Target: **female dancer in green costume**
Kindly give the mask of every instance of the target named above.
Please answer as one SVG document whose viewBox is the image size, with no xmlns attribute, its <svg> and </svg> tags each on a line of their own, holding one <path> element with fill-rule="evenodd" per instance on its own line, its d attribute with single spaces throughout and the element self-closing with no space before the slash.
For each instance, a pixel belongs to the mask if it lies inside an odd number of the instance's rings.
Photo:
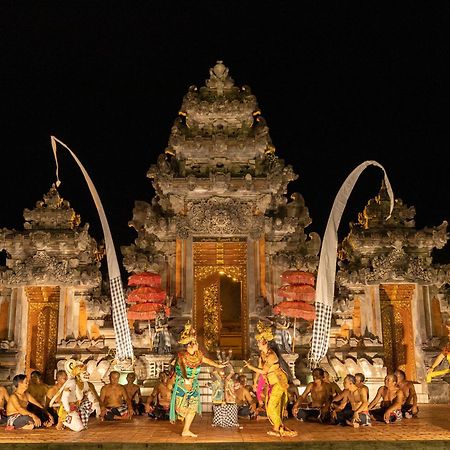
<svg viewBox="0 0 450 450">
<path fill-rule="evenodd" d="M 201 368 L 201 364 L 206 364 L 218 368 L 224 368 L 228 364 L 219 364 L 204 356 L 202 352 L 198 349 L 198 343 L 196 337 L 196 333 L 189 322 L 185 326 L 185 327 L 178 342 L 186 346 L 186 348 L 178 354 L 175 366 L 175 383 L 172 392 L 170 407 L 170 420 L 173 424 L 177 419 L 184 420 L 184 424 L 182 436 L 196 437 L 198 436 L 190 431 L 190 427 L 195 417 L 196 413 L 201 414 L 200 392 L 199 387 L 198 378 Z"/>
</svg>

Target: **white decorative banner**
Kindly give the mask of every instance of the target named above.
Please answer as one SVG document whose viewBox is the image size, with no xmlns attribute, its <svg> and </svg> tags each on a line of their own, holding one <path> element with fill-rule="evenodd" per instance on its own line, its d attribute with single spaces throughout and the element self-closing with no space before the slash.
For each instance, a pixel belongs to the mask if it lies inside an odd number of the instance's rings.
<svg viewBox="0 0 450 450">
<path fill-rule="evenodd" d="M 71 149 L 65 144 L 54 136 L 51 136 L 51 143 L 56 163 L 56 175 L 57 179 L 56 186 L 58 187 L 61 183 L 59 179 L 59 170 L 57 156 L 57 142 L 68 150 L 80 168 L 86 181 L 96 206 L 101 223 L 105 241 L 107 263 L 109 276 L 112 305 L 112 313 L 116 342 L 116 357 L 118 364 L 125 368 L 133 364 L 134 358 L 130 332 L 128 324 L 124 294 L 117 257 L 106 215 L 97 191 L 88 173 L 80 161 Z"/>
<path fill-rule="evenodd" d="M 337 233 L 341 218 L 349 197 L 360 175 L 368 166 L 373 165 L 382 169 L 384 173 L 384 180 L 390 199 L 390 211 L 386 220 L 390 218 L 394 205 L 394 195 L 384 167 L 376 161 L 368 160 L 356 167 L 347 178 L 341 187 L 334 201 L 333 206 L 327 224 L 321 248 L 317 279 L 315 304 L 316 312 L 316 318 L 314 322 L 311 347 L 309 356 L 310 364 L 312 368 L 319 366 L 320 362 L 328 350 L 335 285 L 338 238 Z"/>
</svg>

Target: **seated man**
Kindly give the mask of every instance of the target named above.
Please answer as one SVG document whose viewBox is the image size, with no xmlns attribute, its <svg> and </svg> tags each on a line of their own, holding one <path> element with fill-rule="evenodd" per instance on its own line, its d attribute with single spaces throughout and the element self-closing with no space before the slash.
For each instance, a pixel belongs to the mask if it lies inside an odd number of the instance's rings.
<svg viewBox="0 0 450 450">
<path fill-rule="evenodd" d="M 357 428 L 361 425 L 370 425 L 370 420 L 368 408 L 368 401 L 366 389 L 363 388 L 365 387 L 357 388 L 355 376 L 349 374 L 344 379 L 344 390 L 333 399 L 331 418 L 333 423 L 343 425 L 349 425 Z"/>
<path fill-rule="evenodd" d="M 0 386 L 0 424 L 6 424 L 7 420 L 6 406 L 9 399 L 9 394 L 6 388 L 2 386 Z"/>
<path fill-rule="evenodd" d="M 257 403 L 256 399 L 250 393 L 250 392 L 246 386 L 247 380 L 246 376 L 241 374 L 237 379 L 238 383 L 236 383 L 235 388 L 236 403 L 238 408 L 238 416 L 245 418 L 251 418 L 255 413 L 257 407 Z"/>
<path fill-rule="evenodd" d="M 302 421 L 310 419 L 317 419 L 322 422 L 322 421 L 326 420 L 329 413 L 332 391 L 330 384 L 324 381 L 324 372 L 322 368 L 317 368 L 312 371 L 313 382 L 308 383 L 302 395 L 300 395 L 292 410 L 293 416 Z M 309 394 L 311 397 L 311 401 L 307 401 Z"/>
<path fill-rule="evenodd" d="M 342 391 L 338 384 L 332 379 L 331 378 L 328 371 L 324 370 L 324 382 L 329 383 L 331 388 L 331 392 L 332 398 L 341 393 Z"/>
<path fill-rule="evenodd" d="M 174 376 L 170 376 L 168 371 L 161 371 L 159 377 L 159 383 L 156 385 L 151 394 L 147 399 L 145 406 L 145 410 L 151 418 L 159 420 L 169 420 L 170 404 L 174 380 Z"/>
<path fill-rule="evenodd" d="M 417 417 L 418 411 L 417 400 L 417 396 L 414 385 L 412 381 L 406 380 L 406 373 L 402 370 L 398 369 L 394 372 L 397 377 L 397 383 L 398 387 L 402 390 L 404 397 L 402 407 L 401 406 L 403 417 L 409 419 L 413 417 Z"/>
<path fill-rule="evenodd" d="M 127 419 L 131 418 L 133 414 L 133 408 L 125 387 L 119 383 L 120 373 L 117 371 L 112 371 L 109 375 L 110 383 L 103 386 L 100 392 L 100 401 L 101 409 L 100 418 L 109 421 Z"/>
<path fill-rule="evenodd" d="M 359 389 L 364 389 L 366 393 L 367 399 L 371 398 L 370 397 L 369 393 L 369 389 L 364 383 L 366 379 L 364 374 L 362 373 L 355 373 L 356 385 L 358 388 Z"/>
<path fill-rule="evenodd" d="M 48 390 L 46 394 L 46 405 L 48 405 L 54 396 L 57 395 L 57 397 L 51 406 L 47 406 L 47 411 L 51 414 L 55 423 L 57 423 L 57 428 L 62 430 L 62 422 L 59 418 L 58 413 L 61 403 L 62 387 L 64 385 L 68 378 L 67 374 L 65 370 L 58 370 L 56 374 L 56 380 L 55 385 L 51 386 Z"/>
<path fill-rule="evenodd" d="M 133 409 L 135 415 L 142 415 L 145 411 L 145 406 L 142 400 L 140 387 L 135 383 L 136 378 L 136 374 L 133 372 L 127 374 L 127 384 L 124 386 L 130 399 Z"/>
<path fill-rule="evenodd" d="M 45 382 L 44 384 L 42 373 L 36 370 L 31 372 L 29 384 L 28 389 L 29 394 L 33 396 L 33 398 L 37 400 L 41 405 L 46 406 L 46 395 L 49 387 Z"/>
<path fill-rule="evenodd" d="M 28 393 L 28 378 L 23 374 L 18 374 L 13 379 L 13 383 L 15 387 L 15 391 L 9 398 L 7 405 L 7 429 L 17 429 L 21 428 L 29 430 L 43 425 L 48 427 L 53 425 L 53 420 L 43 409 L 41 404 Z"/>
<path fill-rule="evenodd" d="M 373 418 L 378 421 L 388 423 L 392 423 L 402 419 L 402 415 L 401 406 L 402 406 L 404 397 L 403 392 L 397 385 L 397 377 L 393 374 L 385 376 L 385 386 L 380 387 L 375 397 L 369 405 L 369 409 Z M 380 408 L 375 409 L 380 399 L 381 401 Z"/>
</svg>

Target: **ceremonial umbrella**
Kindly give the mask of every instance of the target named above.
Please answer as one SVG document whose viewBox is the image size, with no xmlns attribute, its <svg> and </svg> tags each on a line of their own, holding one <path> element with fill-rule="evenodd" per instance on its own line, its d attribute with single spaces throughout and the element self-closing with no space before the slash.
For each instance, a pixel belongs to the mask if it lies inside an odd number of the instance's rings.
<svg viewBox="0 0 450 450">
<path fill-rule="evenodd" d="M 166 291 L 156 287 L 139 287 L 129 292 L 128 297 L 128 302 L 141 302 L 162 303 L 166 298 Z"/>
<path fill-rule="evenodd" d="M 315 277 L 313 273 L 303 271 L 295 270 L 289 270 L 282 273 L 281 277 L 284 282 L 290 284 L 306 284 L 314 287 L 315 281 Z"/>
<path fill-rule="evenodd" d="M 128 318 L 135 320 L 147 320 L 149 321 L 155 319 L 158 312 L 163 308 L 167 316 L 170 314 L 170 309 L 168 306 L 157 303 L 142 303 L 140 304 L 135 304 L 131 306 L 128 310 Z"/>
<path fill-rule="evenodd" d="M 314 302 L 315 296 L 315 290 L 312 286 L 305 284 L 289 284 L 281 286 L 278 290 L 278 295 L 282 297 L 294 300 L 300 300 L 308 302 Z"/>
<path fill-rule="evenodd" d="M 139 273 L 133 274 L 128 278 L 128 286 L 142 286 L 159 287 L 161 284 L 161 275 L 156 273 L 150 272 L 143 272 Z"/>
<path fill-rule="evenodd" d="M 289 270 L 282 273 L 281 278 L 286 284 L 282 285 L 278 290 L 278 295 L 286 299 L 275 306 L 273 311 L 277 314 L 282 314 L 288 317 L 294 318 L 293 351 L 295 347 L 296 323 L 296 318 L 302 318 L 309 321 L 316 319 L 315 307 L 310 303 L 314 303 L 316 293 L 314 287 L 315 278 L 313 273 L 297 270 Z"/>
</svg>

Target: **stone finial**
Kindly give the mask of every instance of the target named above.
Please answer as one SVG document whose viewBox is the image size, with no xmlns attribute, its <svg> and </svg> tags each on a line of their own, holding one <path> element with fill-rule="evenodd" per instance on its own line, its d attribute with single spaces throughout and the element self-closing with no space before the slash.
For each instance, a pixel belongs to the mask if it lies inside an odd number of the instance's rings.
<svg viewBox="0 0 450 450">
<path fill-rule="evenodd" d="M 210 89 L 216 91 L 220 95 L 222 95 L 224 91 L 229 89 L 234 86 L 234 81 L 229 75 L 229 69 L 224 65 L 222 61 L 217 61 L 216 65 L 212 68 L 210 68 L 210 78 L 206 82 L 206 86 Z"/>
</svg>

